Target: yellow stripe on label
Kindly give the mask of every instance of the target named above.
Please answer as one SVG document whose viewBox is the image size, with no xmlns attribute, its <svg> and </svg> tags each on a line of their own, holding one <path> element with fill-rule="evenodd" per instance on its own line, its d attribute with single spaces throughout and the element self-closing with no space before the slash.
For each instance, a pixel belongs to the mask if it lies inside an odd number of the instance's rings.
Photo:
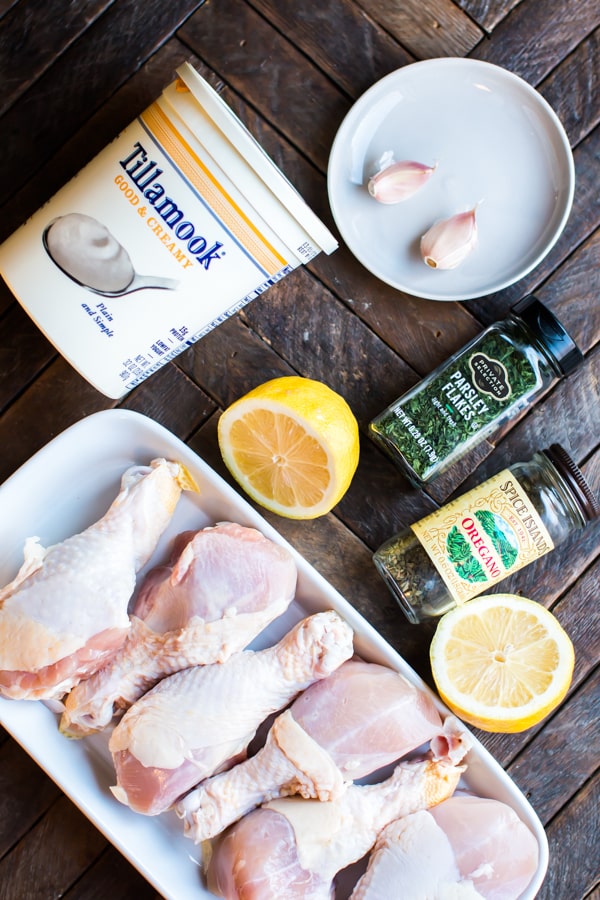
<svg viewBox="0 0 600 900">
<path fill-rule="evenodd" d="M 181 134 L 155 102 L 141 114 L 141 119 L 149 130 L 182 172 L 198 191 L 231 233 L 235 236 L 261 267 L 270 275 L 274 275 L 287 265 L 287 261 L 280 255 L 223 187 L 197 155 Z"/>
</svg>

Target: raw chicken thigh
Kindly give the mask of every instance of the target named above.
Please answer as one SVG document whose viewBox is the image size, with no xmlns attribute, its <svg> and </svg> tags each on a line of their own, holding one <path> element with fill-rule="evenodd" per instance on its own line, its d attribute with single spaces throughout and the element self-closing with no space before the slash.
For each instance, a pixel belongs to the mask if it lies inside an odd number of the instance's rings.
<svg viewBox="0 0 600 900">
<path fill-rule="evenodd" d="M 196 615 L 209 623 L 225 616 L 234 617 L 273 605 L 278 606 L 285 602 L 286 609 L 295 591 L 297 574 L 295 563 L 289 551 L 267 538 L 257 529 L 230 522 L 223 522 L 194 533 L 183 533 L 174 548 L 175 564 L 158 568 L 147 578 L 138 595 L 133 612 L 156 632 L 164 632 L 185 626 Z"/>
<path fill-rule="evenodd" d="M 475 900 L 482 899 L 470 880 L 461 879 L 449 841 L 428 811 L 422 810 L 390 823 L 379 835 L 371 855 L 367 871 L 361 878 L 351 896 L 351 900 L 388 900 L 392 897 L 409 897 L 413 900 Z"/>
<path fill-rule="evenodd" d="M 466 795 L 456 795 L 428 811 L 421 811 L 392 823 L 380 834 L 370 859 L 368 869 L 355 888 L 350 900 L 387 900 L 393 895 L 409 897 L 413 900 L 452 900 L 456 898 L 485 898 L 489 900 L 518 900 L 536 871 L 538 862 L 538 844 L 533 835 L 510 807 L 498 801 Z"/>
<path fill-rule="evenodd" d="M 14 580 L 0 591 L 0 695 L 18 699 L 46 699 L 60 696 L 105 664 L 124 641 L 130 625 L 127 607 L 135 586 L 136 574 L 149 559 L 172 516 L 182 488 L 192 486 L 184 469 L 178 463 L 157 459 L 148 466 L 131 467 L 122 476 L 120 492 L 103 518 L 81 533 L 45 550 L 34 538 L 26 541 L 23 566 Z"/>
<path fill-rule="evenodd" d="M 122 713 L 162 678 L 187 667 L 225 661 L 229 656 L 245 647 L 268 624 L 287 609 L 295 593 L 297 574 L 296 565 L 289 551 L 263 536 L 258 530 L 232 523 L 223 523 L 197 532 L 185 532 L 176 540 L 170 564 L 153 569 L 144 580 L 134 607 L 131 628 L 125 643 L 113 660 L 89 679 L 79 684 L 67 697 L 60 730 L 69 736 L 78 737 L 105 728 L 116 713 Z"/>
<path fill-rule="evenodd" d="M 364 856 L 374 844 L 379 833 L 392 821 L 401 816 L 435 805 L 452 795 L 464 768 L 448 759 L 430 759 L 399 762 L 390 778 L 378 784 L 363 786 L 350 784 L 338 799 L 325 803 L 293 797 L 275 800 L 250 813 L 229 829 L 215 842 L 207 869 L 208 887 L 227 900 L 292 900 L 297 897 L 315 900 L 332 900 L 335 874 Z M 469 743 L 466 733 L 463 754 L 467 751 Z"/>
<path fill-rule="evenodd" d="M 264 747 L 253 757 L 226 772 L 206 780 L 177 804 L 176 811 L 185 821 L 185 834 L 197 843 L 214 836 L 253 808 L 273 798 L 297 793 L 306 798 L 329 800 L 339 795 L 347 782 L 361 778 L 413 751 L 442 732 L 442 720 L 430 696 L 407 681 L 403 676 L 389 668 L 355 659 L 346 662 L 328 678 L 309 687 L 273 724 Z"/>
<path fill-rule="evenodd" d="M 461 876 L 472 880 L 479 893 L 488 900 L 511 900 L 520 896 L 536 872 L 539 853 L 538 843 L 529 829 L 519 818 L 511 807 L 496 800 L 482 798 L 465 794 L 457 794 L 452 800 L 431 811 L 433 818 L 449 839 Z"/>
<path fill-rule="evenodd" d="M 225 663 L 186 669 L 166 678 L 131 707 L 113 732 L 109 743 L 116 769 L 118 785 L 112 791 L 118 799 L 138 812 L 154 815 L 166 810 L 179 798 L 202 780 L 242 759 L 259 725 L 271 714 L 282 708 L 313 682 L 329 675 L 353 654 L 353 634 L 351 628 L 333 610 L 316 614 L 300 622 L 276 645 L 261 651 L 243 651 L 233 656 Z"/>
</svg>

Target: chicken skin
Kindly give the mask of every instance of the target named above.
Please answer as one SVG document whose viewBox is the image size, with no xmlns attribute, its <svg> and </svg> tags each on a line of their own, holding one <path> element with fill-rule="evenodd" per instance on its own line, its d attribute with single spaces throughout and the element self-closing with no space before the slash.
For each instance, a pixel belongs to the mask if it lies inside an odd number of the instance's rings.
<svg viewBox="0 0 600 900">
<path fill-rule="evenodd" d="M 202 780 L 240 761 L 260 724 L 271 714 L 283 708 L 313 682 L 326 677 L 353 654 L 353 634 L 351 628 L 332 610 L 303 619 L 274 646 L 260 651 L 241 651 L 224 663 L 185 669 L 163 680 L 130 708 L 112 733 L 109 744 L 117 774 L 117 786 L 112 789 L 117 799 L 139 812 L 154 815 L 161 813 Z"/>
<path fill-rule="evenodd" d="M 207 875 L 209 889 L 226 900 L 290 900 L 303 897 L 312 900 L 331 900 L 334 895 L 334 878 L 339 871 L 362 858 L 373 846 L 379 834 L 393 820 L 441 802 L 453 794 L 464 767 L 449 760 L 429 758 L 422 760 L 404 761 L 398 764 L 389 778 L 374 785 L 349 785 L 338 799 L 327 802 L 290 797 L 275 800 L 251 812 L 222 834 L 214 843 L 208 864 Z M 469 742 L 466 738 L 463 753 L 468 750 Z"/>
<path fill-rule="evenodd" d="M 197 843 L 215 836 L 226 827 L 257 806 L 276 797 L 296 794 L 321 800 L 336 799 L 349 781 L 361 778 L 399 759 L 443 732 L 442 720 L 429 694 L 412 685 L 400 674 L 387 667 L 355 659 L 345 663 L 328 678 L 311 686 L 274 722 L 264 746 L 253 757 L 225 772 L 206 780 L 177 804 L 176 811 L 184 821 L 185 834 Z"/>
<path fill-rule="evenodd" d="M 297 576 L 296 565 L 289 551 L 263 536 L 258 530 L 233 523 L 222 523 L 196 532 L 187 532 L 177 537 L 169 564 L 155 568 L 146 577 L 134 604 L 131 628 L 125 643 L 111 662 L 77 686 L 67 697 L 60 727 L 63 733 L 72 737 L 80 737 L 106 727 L 116 714 L 121 714 L 163 678 L 187 667 L 222 662 L 245 646 L 275 618 L 286 610 L 294 596 Z"/>
<path fill-rule="evenodd" d="M 387 900 L 394 893 L 419 900 L 463 900 L 517 900 L 525 890 L 536 870 L 538 862 L 538 845 L 534 836 L 511 808 L 503 802 L 458 793 L 428 811 L 423 810 L 393 822 L 381 832 L 373 849 L 367 870 L 354 889 L 350 900 Z"/>
<path fill-rule="evenodd" d="M 134 466 L 124 473 L 119 494 L 103 517 L 84 531 L 46 550 L 33 538 L 26 542 L 22 567 L 14 580 L 0 590 L 0 695 L 16 699 L 45 699 L 61 697 L 84 677 L 96 671 L 112 657 L 124 641 L 130 626 L 128 604 L 135 588 L 136 574 L 149 559 L 171 518 L 183 487 L 192 487 L 184 468 L 177 463 L 158 458 L 148 466 Z"/>
</svg>

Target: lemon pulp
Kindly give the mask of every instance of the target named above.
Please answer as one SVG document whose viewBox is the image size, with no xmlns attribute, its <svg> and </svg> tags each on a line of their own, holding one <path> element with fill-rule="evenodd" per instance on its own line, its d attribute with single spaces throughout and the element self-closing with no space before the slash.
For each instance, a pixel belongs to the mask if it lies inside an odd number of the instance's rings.
<svg viewBox="0 0 600 900">
<path fill-rule="evenodd" d="M 271 380 L 259 386 L 231 405 L 222 415 L 218 427 L 219 444 L 224 461 L 234 478 L 255 501 L 281 515 L 294 518 L 313 518 L 329 511 L 341 498 L 348 488 L 358 463 L 359 451 L 358 425 L 346 401 L 324 383 L 297 376 L 290 376 Z"/>
<path fill-rule="evenodd" d="M 560 703 L 570 686 L 574 663 L 574 651 L 570 639 L 554 615 L 534 601 L 514 595 L 499 594 L 477 598 L 447 613 L 439 622 L 430 649 L 432 672 L 439 693 L 450 709 L 467 722 L 486 731 L 513 732 L 525 730 L 540 721 Z"/>
</svg>

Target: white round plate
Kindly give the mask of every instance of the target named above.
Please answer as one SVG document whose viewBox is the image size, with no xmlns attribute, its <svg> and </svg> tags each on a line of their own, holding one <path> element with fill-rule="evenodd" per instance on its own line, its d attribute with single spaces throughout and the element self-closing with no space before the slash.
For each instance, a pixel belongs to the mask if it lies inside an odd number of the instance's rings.
<svg viewBox="0 0 600 900">
<path fill-rule="evenodd" d="M 333 215 L 344 241 L 362 264 L 382 281 L 417 297 L 438 300 L 464 300 L 495 292 L 517 281 L 538 264 L 557 240 L 569 216 L 574 190 L 574 163 L 568 139 L 556 114 L 538 92 L 519 77 L 496 65 L 471 59 L 451 58 L 420 61 L 396 71 L 376 83 L 355 103 L 343 121 L 332 146 L 328 169 L 328 192 Z M 478 245 L 456 270 L 432 270 L 420 259 L 420 238 L 435 221 L 477 207 Z M 425 185 L 408 199 L 392 206 L 379 203 L 367 193 L 367 181 L 379 169 L 378 160 L 391 150 L 396 161 L 413 160 L 438 167 Z"/>
</svg>

